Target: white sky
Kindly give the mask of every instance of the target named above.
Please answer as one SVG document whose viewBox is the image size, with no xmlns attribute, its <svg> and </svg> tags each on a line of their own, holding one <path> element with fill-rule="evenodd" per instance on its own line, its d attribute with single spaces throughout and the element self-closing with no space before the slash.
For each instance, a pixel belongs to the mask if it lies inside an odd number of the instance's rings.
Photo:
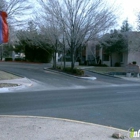
<svg viewBox="0 0 140 140">
<path fill-rule="evenodd" d="M 140 12 L 140 0 L 116 0 L 116 2 L 121 6 L 119 6 L 121 10 L 121 12 L 119 16 L 120 16 L 120 27 L 122 23 L 122 21 L 124 21 L 127 17 L 129 22 L 132 26 L 132 28 L 133 26 L 135 30 L 136 27 L 137 13 Z M 108 0 L 110 1 L 112 0 Z"/>
</svg>

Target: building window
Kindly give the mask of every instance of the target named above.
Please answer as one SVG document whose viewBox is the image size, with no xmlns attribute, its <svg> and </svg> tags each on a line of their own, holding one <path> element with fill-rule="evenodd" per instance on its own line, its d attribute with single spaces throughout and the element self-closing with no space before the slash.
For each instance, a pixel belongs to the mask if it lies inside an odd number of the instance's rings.
<svg viewBox="0 0 140 140">
<path fill-rule="evenodd" d="M 103 61 L 109 61 L 109 55 L 107 54 L 103 54 Z"/>
</svg>

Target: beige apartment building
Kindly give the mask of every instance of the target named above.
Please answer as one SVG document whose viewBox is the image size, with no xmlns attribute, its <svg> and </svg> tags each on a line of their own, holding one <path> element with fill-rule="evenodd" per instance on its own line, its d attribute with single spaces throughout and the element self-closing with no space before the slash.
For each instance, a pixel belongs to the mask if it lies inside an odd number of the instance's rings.
<svg viewBox="0 0 140 140">
<path fill-rule="evenodd" d="M 128 32 L 127 38 L 128 40 L 128 50 L 124 52 L 121 54 L 113 53 L 112 56 L 112 66 L 115 66 L 116 63 L 120 63 L 122 67 L 123 66 L 127 66 L 126 65 L 133 62 L 133 60 L 134 62 L 135 60 L 140 67 L 140 32 Z M 102 63 L 103 64 L 107 64 L 105 65 L 111 66 L 111 61 L 110 56 L 106 54 L 103 50 L 103 48 L 101 48 L 97 47 L 98 42 L 96 41 L 90 41 L 87 43 L 86 52 L 86 60 L 90 61 L 94 60 L 95 57 L 99 57 Z"/>
</svg>

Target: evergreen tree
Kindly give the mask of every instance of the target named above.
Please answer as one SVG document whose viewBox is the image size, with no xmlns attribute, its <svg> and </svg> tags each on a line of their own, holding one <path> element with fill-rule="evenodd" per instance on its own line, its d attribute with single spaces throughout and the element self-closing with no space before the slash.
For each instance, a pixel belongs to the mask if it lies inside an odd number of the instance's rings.
<svg viewBox="0 0 140 140">
<path fill-rule="evenodd" d="M 132 30 L 132 28 L 129 24 L 128 19 L 127 19 L 123 21 L 121 28 L 121 32 L 127 32 Z"/>
<path fill-rule="evenodd" d="M 127 50 L 127 35 L 126 33 L 122 33 L 117 30 L 112 30 L 111 32 L 107 34 L 102 37 L 100 42 L 102 47 L 103 47 L 103 49 L 107 55 L 108 54 L 110 57 L 111 65 L 112 67 L 112 54 L 114 53 L 118 53 L 118 54 L 122 53 Z"/>
</svg>

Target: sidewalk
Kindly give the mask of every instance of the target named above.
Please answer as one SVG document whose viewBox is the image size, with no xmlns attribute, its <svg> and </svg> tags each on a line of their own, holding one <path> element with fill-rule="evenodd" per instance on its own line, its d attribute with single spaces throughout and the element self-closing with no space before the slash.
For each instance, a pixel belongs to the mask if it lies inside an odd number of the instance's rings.
<svg viewBox="0 0 140 140">
<path fill-rule="evenodd" d="M 126 131 L 109 127 L 93 124 L 69 120 L 52 118 L 39 117 L 9 116 L 0 116 L 0 140 L 113 140 L 112 134 L 116 132 L 117 133 L 121 133 L 124 137 L 125 140 L 129 140 L 128 135 L 129 135 L 128 131 Z"/>
<path fill-rule="evenodd" d="M 132 77 L 134 76 L 130 77 L 127 77 L 123 75 L 123 76 L 114 75 L 114 77 L 122 78 L 123 79 L 131 81 L 140 82 L 140 77 Z"/>
</svg>

